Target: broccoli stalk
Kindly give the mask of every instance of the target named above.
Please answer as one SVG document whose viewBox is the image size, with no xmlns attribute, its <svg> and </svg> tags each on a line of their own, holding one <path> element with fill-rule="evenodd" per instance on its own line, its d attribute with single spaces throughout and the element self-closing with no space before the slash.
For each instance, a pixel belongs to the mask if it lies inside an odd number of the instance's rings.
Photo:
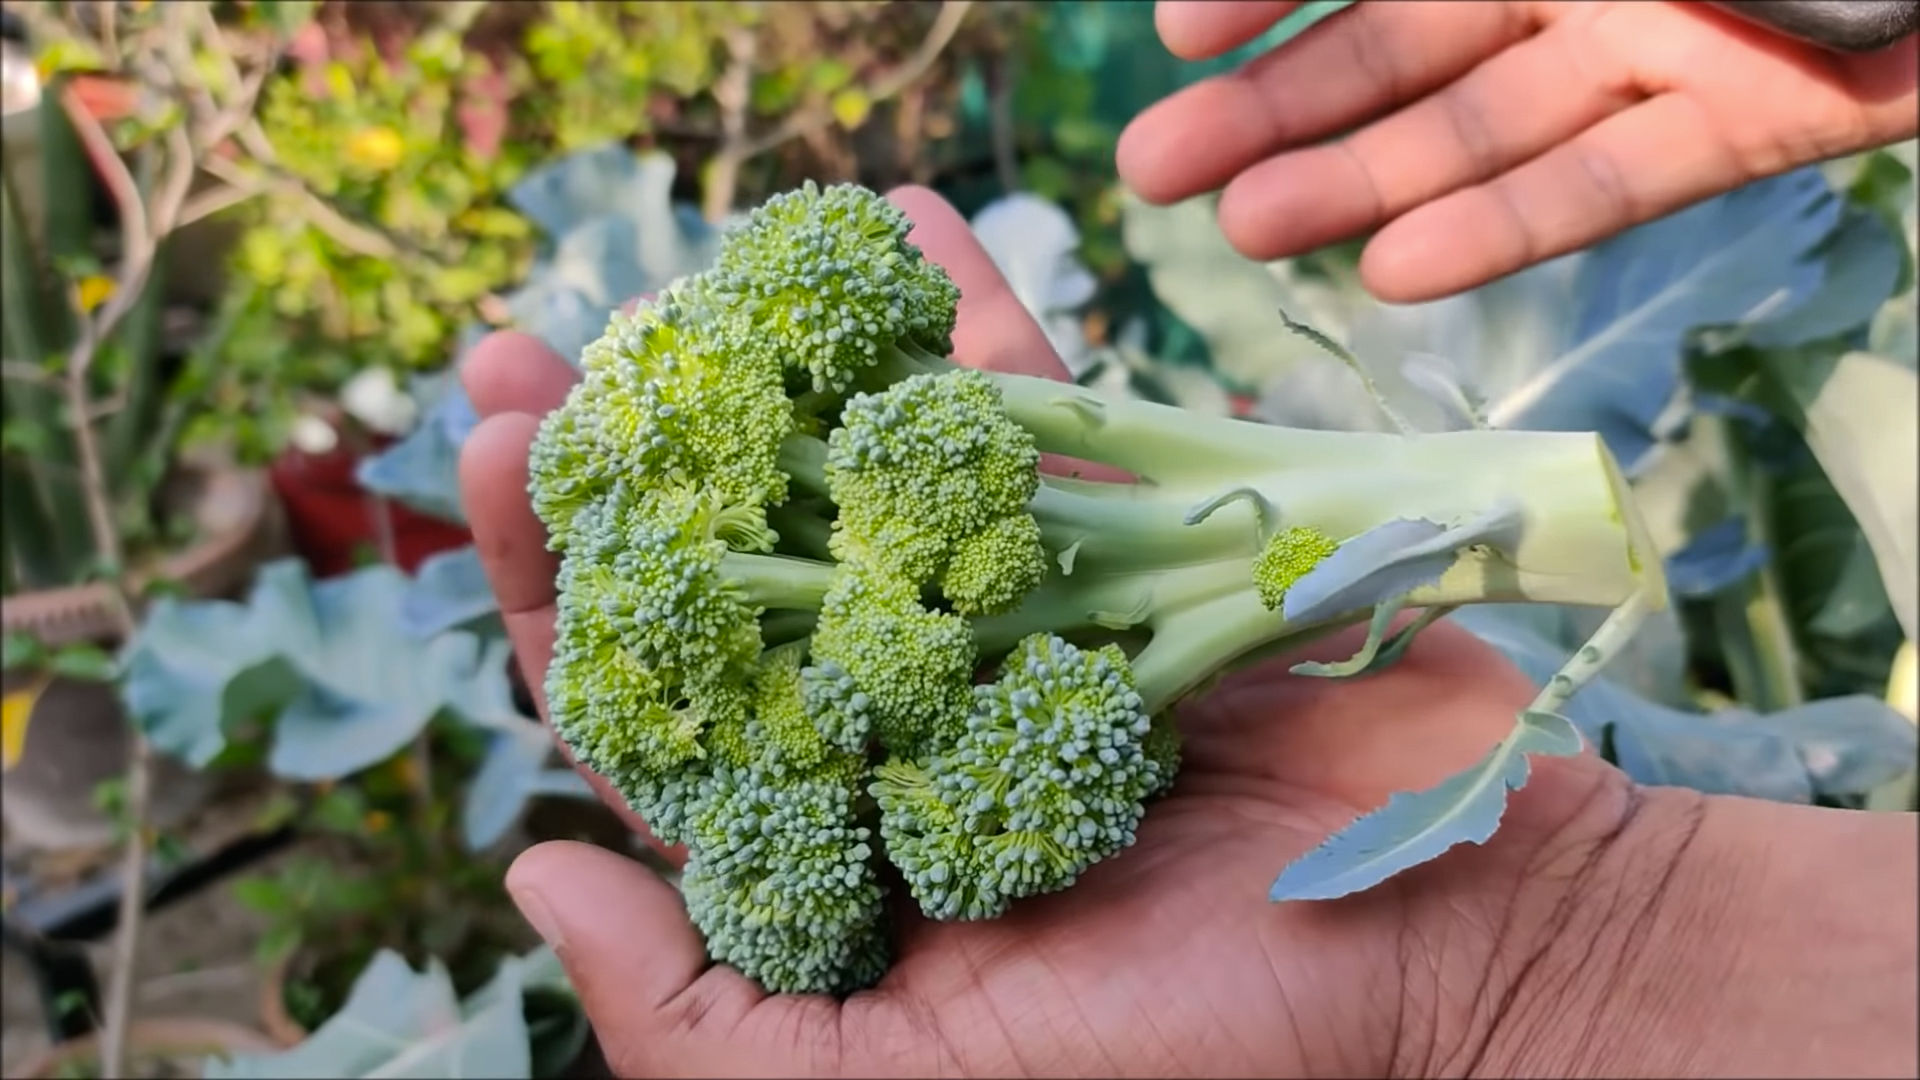
<svg viewBox="0 0 1920 1080">
<path fill-rule="evenodd" d="M 1440 579 L 1409 590 L 1402 605 L 1411 609 L 1516 602 L 1614 606 L 1633 594 L 1658 569 L 1639 557 L 1651 541 L 1637 532 L 1626 481 L 1596 434 L 1520 431 L 1470 431 L 1411 436 L 1291 429 L 1231 419 L 1198 420 L 1187 411 L 1153 402 L 1104 399 L 1078 386 L 1027 376 L 972 372 L 949 363 L 918 358 L 894 373 L 899 379 L 960 373 L 989 380 L 1001 393 L 1008 417 L 1033 436 L 1036 449 L 1127 469 L 1138 481 L 1122 483 L 1044 476 L 1028 506 L 1057 568 L 1013 612 L 974 619 L 979 651 L 996 656 L 1029 634 L 1145 628 L 1153 637 L 1131 663 L 1149 711 L 1158 712 L 1254 649 L 1281 642 L 1296 643 L 1368 619 L 1374 606 L 1311 613 L 1305 620 L 1276 616 L 1274 579 L 1259 564 L 1294 543 L 1356 536 L 1396 518 L 1463 523 L 1503 503 L 1509 544 L 1463 543 L 1457 561 Z M 779 459 L 797 488 L 828 496 L 825 443 L 810 435 L 788 437 Z M 798 512 L 781 516 L 781 528 L 823 538 L 832 523 Z"/>
<path fill-rule="evenodd" d="M 1173 706 L 1232 666 L 1351 624 L 1370 622 L 1366 645 L 1348 662 L 1306 668 L 1321 675 L 1358 674 L 1389 661 L 1417 630 L 1459 604 L 1516 601 L 1608 605 L 1658 593 L 1659 574 L 1617 468 L 1595 435 L 1488 431 L 1412 436 L 1300 431 L 1197 416 L 1164 405 L 1105 400 L 1070 384 L 965 369 L 947 360 L 959 291 L 908 242 L 906 217 L 871 191 L 812 187 L 772 199 L 725 236 L 716 265 L 612 323 L 583 357 L 584 379 L 544 424 L 531 454 L 531 497 L 562 560 L 555 652 L 547 677 L 550 718 L 581 762 L 605 775 L 663 839 L 689 847 L 684 894 L 713 955 L 777 991 L 847 991 L 879 979 L 887 966 L 880 863 L 893 865 L 929 918 L 995 918 L 1020 898 L 1059 889 L 1131 844 L 1148 803 L 1172 784 L 1179 760 Z M 1126 469 L 1136 483 L 1040 475 L 1043 451 Z M 1387 620 L 1405 608 L 1424 613 L 1391 641 Z"/>
</svg>

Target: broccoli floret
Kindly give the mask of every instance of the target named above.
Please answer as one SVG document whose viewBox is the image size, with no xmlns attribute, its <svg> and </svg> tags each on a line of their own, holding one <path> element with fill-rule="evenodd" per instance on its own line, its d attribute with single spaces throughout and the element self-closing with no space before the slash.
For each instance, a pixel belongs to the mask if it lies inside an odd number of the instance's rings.
<svg viewBox="0 0 1920 1080">
<path fill-rule="evenodd" d="M 1175 706 L 1233 666 L 1388 609 L 1513 600 L 1615 604 L 1656 574 L 1610 458 L 1592 436 L 1484 431 L 1416 437 L 1293 430 L 1207 417 L 1038 378 L 972 371 L 948 360 L 959 291 L 909 242 L 907 217 L 875 193 L 846 185 L 779 195 L 724 234 L 716 265 L 610 325 L 583 357 L 584 379 L 543 425 L 531 453 L 531 499 L 562 559 L 548 698 L 554 726 L 584 764 L 605 774 L 662 839 L 687 845 L 686 901 L 713 954 L 775 990 L 849 991 L 880 978 L 887 966 L 883 863 L 897 867 L 921 910 L 938 919 L 992 918 L 1027 896 L 1059 889 L 1132 843 L 1153 798 L 1172 788 L 1180 757 Z M 1107 463 L 1139 481 L 1107 484 L 1040 474 L 1042 452 Z M 1351 611 L 1317 610 L 1369 594 L 1357 574 L 1384 531 L 1407 538 L 1398 558 L 1376 557 L 1381 597 Z M 1317 603 L 1290 614 L 1288 597 L 1315 578 Z"/>
<path fill-rule="evenodd" d="M 829 740 L 845 749 L 864 747 L 872 739 L 888 750 L 911 751 L 931 737 L 957 732 L 967 712 L 971 677 L 978 661 L 971 626 L 962 617 L 922 607 L 918 590 L 903 581 L 858 568 L 847 568 L 827 595 L 811 642 L 814 665 L 804 673 L 805 702 Z"/>
<path fill-rule="evenodd" d="M 746 223 L 729 236 L 707 278 L 743 314 L 763 352 L 809 375 L 816 390 L 845 390 L 855 375 L 894 349 L 923 350 L 942 356 L 949 352 L 960 293 L 947 276 L 906 239 L 912 223 L 900 209 L 860 188 L 842 184 L 821 189 L 810 182 L 800 190 L 776 195 L 750 213 Z"/>
<path fill-rule="evenodd" d="M 1034 635 L 1013 650 L 1000 681 L 978 688 L 968 726 L 951 748 L 917 762 L 892 762 L 878 770 L 873 790 L 882 812 L 882 832 L 890 857 L 899 866 L 923 912 L 935 919 L 981 919 L 999 916 L 1014 899 L 1066 888 L 1089 866 L 1131 844 L 1148 795 L 1162 786 L 1162 765 L 1144 750 L 1152 724 L 1132 684 L 1127 659 L 1116 646 L 1084 651 L 1050 635 Z"/>
<path fill-rule="evenodd" d="M 863 762 L 850 767 L 792 771 L 778 766 L 714 769 L 688 816 L 686 836 L 690 854 L 682 880 L 689 916 L 706 938 L 711 954 L 776 992 L 828 992 L 854 989 L 876 978 L 886 963 L 886 944 L 881 921 L 884 896 L 873 866 L 872 830 L 858 823 L 857 804 Z"/>
<path fill-rule="evenodd" d="M 1045 574 L 1046 554 L 1028 506 L 1039 486 L 1038 453 L 1030 436 L 1006 416 L 998 390 L 982 372 L 960 371 L 945 376 L 912 376 L 879 393 L 856 394 L 846 404 L 828 442 L 825 478 L 831 500 L 840 508 L 834 552 L 842 560 L 870 565 L 915 584 L 939 579 L 945 598 L 961 613 L 996 613 L 1014 606 Z"/>
</svg>

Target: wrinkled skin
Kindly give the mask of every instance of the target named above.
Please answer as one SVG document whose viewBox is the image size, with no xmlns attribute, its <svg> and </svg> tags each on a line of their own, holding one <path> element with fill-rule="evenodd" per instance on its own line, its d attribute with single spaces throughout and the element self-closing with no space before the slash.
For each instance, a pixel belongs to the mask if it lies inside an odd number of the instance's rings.
<svg viewBox="0 0 1920 1080">
<path fill-rule="evenodd" d="M 1700 3 L 1576 0 L 1376 0 L 1355 5 L 1231 73 L 1195 84 L 1144 110 L 1123 133 L 1117 153 L 1119 174 L 1133 192 L 1156 204 L 1221 190 L 1217 219 L 1229 242 L 1250 258 L 1268 261 L 1370 233 L 1359 269 L 1366 286 L 1382 300 L 1403 303 L 1449 295 L 1573 250 L 1764 176 L 1913 137 L 1920 126 L 1920 41 L 1913 35 L 1875 53 L 1836 54 L 1768 32 Z M 1160 37 L 1172 53 L 1189 60 L 1219 56 L 1257 37 L 1299 4 L 1266 0 L 1161 0 L 1154 13 Z"/>
<path fill-rule="evenodd" d="M 1272 905 L 1265 893 L 1283 864 L 1394 791 L 1428 787 L 1485 753 L 1532 694 L 1529 684 L 1488 647 L 1444 624 L 1423 635 L 1399 665 L 1382 676 L 1343 684 L 1288 676 L 1283 663 L 1242 673 L 1183 710 L 1187 757 L 1173 794 L 1152 806 L 1134 847 L 1091 870 L 1071 891 L 1021 902 L 994 923 L 932 924 L 903 912 L 895 966 L 879 987 L 846 1000 L 768 996 L 731 969 L 709 965 L 675 891 L 652 872 L 616 853 L 566 842 L 539 845 L 516 861 L 508 880 L 526 915 L 564 960 L 614 1068 L 623 1075 L 1074 1075 L 1209 1076 L 1440 1075 L 1493 1068 L 1488 1041 L 1517 994 L 1514 977 L 1545 945 L 1560 903 L 1644 800 L 1622 775 L 1593 758 L 1542 761 L 1490 845 L 1463 849 L 1360 897 L 1338 903 Z M 527 448 L 539 414 L 561 402 L 572 373 L 533 339 L 504 332 L 481 345 L 464 370 L 484 422 L 466 446 L 462 466 L 466 505 L 514 644 L 534 686 L 552 648 L 554 563 L 524 496 Z M 964 289 L 956 354 L 969 365 L 1062 376 L 1043 338 L 953 209 L 928 191 L 908 188 L 893 195 L 917 223 L 913 237 Z M 1357 640 L 1353 634 L 1311 651 L 1319 659 L 1345 657 Z"/>
</svg>

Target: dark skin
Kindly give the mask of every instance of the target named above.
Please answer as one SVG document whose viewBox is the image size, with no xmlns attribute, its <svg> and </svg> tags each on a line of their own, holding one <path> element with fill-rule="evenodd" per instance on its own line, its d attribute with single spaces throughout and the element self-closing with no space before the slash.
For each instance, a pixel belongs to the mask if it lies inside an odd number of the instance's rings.
<svg viewBox="0 0 1920 1080">
<path fill-rule="evenodd" d="M 1489 845 L 1462 848 L 1368 893 L 1335 903 L 1270 904 L 1265 891 L 1284 863 L 1395 791 L 1428 787 L 1476 759 L 1506 732 L 1534 688 L 1489 647 L 1444 623 L 1424 633 L 1400 664 L 1381 676 L 1339 684 L 1290 676 L 1282 664 L 1245 671 L 1181 711 L 1187 758 L 1172 794 L 1153 805 L 1134 847 L 1088 872 L 1072 890 L 1023 902 L 997 922 L 934 924 L 901 907 L 895 967 L 877 987 L 846 999 L 768 995 L 729 967 L 711 965 L 675 891 L 650 870 L 610 851 L 564 842 L 537 846 L 517 860 L 507 880 L 528 919 L 560 953 L 616 1071 L 629 1076 L 918 1075 L 1362 1076 L 1499 1074 L 1544 1053 L 1556 1073 L 1579 1068 L 1578 1048 L 1558 1052 L 1543 1007 L 1588 1017 L 1612 1007 L 1600 989 L 1637 984 L 1617 944 L 1576 962 L 1565 943 L 1644 941 L 1681 893 L 1653 881 L 1729 880 L 1720 863 L 1742 864 L 1734 831 L 1696 794 L 1641 789 L 1595 757 L 1541 760 Z M 475 351 L 464 376 L 484 419 L 461 461 L 466 506 L 520 660 L 538 678 L 552 652 L 554 564 L 525 496 L 527 450 L 540 414 L 563 399 L 572 371 L 530 337 L 502 333 Z M 1060 375 L 1044 339 L 952 208 L 928 191 L 908 188 L 893 196 L 917 223 L 913 238 L 964 290 L 955 353 L 966 364 Z M 1703 833 L 1722 834 L 1706 862 L 1682 859 Z M 1328 660 L 1351 652 L 1351 634 L 1307 654 Z M 1693 955 L 1685 971 L 1717 972 L 1709 957 Z"/>
<path fill-rule="evenodd" d="M 1476 759 L 1506 732 L 1534 689 L 1492 649 L 1443 622 L 1385 674 L 1336 685 L 1286 674 L 1293 660 L 1347 656 L 1355 635 L 1238 675 L 1180 711 L 1187 758 L 1172 794 L 1153 805 L 1134 847 L 1092 869 L 1071 891 L 1025 901 L 994 923 L 931 924 L 901 906 L 895 965 L 879 986 L 846 999 L 767 995 L 731 969 L 710 964 L 674 889 L 640 864 L 607 850 L 555 842 L 525 852 L 507 878 L 523 912 L 564 961 L 615 1072 L 628 1076 L 1684 1076 L 1920 1074 L 1912 1018 L 1920 1008 L 1920 833 L 1913 815 L 1852 814 L 1640 787 L 1593 756 L 1539 760 L 1497 834 L 1344 901 L 1272 905 L 1265 891 L 1284 863 L 1396 791 L 1426 788 Z M 1178 93 L 1138 118 L 1121 141 L 1120 174 L 1145 199 L 1167 202 L 1225 187 L 1220 224 L 1245 255 L 1275 259 L 1376 229 L 1361 266 L 1368 287 L 1391 302 L 1443 296 L 1570 250 L 1762 175 L 1914 135 L 1916 55 L 1912 38 L 1871 57 L 1830 57 L 1690 5 L 1654 3 L 1390 3 L 1373 0 L 1242 71 Z M 555 564 L 525 497 L 527 449 L 540 416 L 564 399 L 572 370 L 530 337 L 505 332 L 482 343 L 463 373 L 483 421 L 462 452 L 464 501 L 518 656 L 536 686 L 552 651 Z M 957 214 L 930 191 L 906 188 L 893 196 L 916 223 L 914 238 L 963 288 L 956 357 L 971 366 L 1061 377 L 1059 361 Z M 1188 58 L 1216 55 L 1258 35 L 1294 3 L 1161 3 L 1156 20 L 1168 48 Z M 604 781 L 589 777 L 644 836 Z"/>
<path fill-rule="evenodd" d="M 1781 37 L 1700 4 L 1593 0 L 1368 0 L 1234 72 L 1184 89 L 1144 111 L 1122 135 L 1117 162 L 1121 178 L 1138 196 L 1158 204 L 1220 190 L 1219 225 L 1248 258 L 1272 260 L 1371 232 L 1360 267 L 1366 286 L 1384 301 L 1407 302 L 1443 297 L 1573 250 L 1763 176 L 1914 137 L 1919 114 L 1920 44 L 1913 35 L 1870 55 L 1835 54 Z M 1215 57 L 1250 41 L 1300 4 L 1267 0 L 1162 1 L 1155 8 L 1159 33 L 1170 51 L 1188 60 Z"/>
</svg>

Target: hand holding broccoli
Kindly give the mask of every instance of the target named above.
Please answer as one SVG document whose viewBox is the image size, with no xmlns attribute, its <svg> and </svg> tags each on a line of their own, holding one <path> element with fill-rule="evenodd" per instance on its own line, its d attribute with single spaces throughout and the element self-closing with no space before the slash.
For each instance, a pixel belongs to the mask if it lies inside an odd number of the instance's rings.
<svg viewBox="0 0 1920 1080">
<path fill-rule="evenodd" d="M 1684 977 L 1646 999 L 1642 954 L 1622 947 L 1622 933 L 1699 926 L 1699 903 L 1764 872 L 1765 860 L 1690 840 L 1701 833 L 1701 799 L 1678 792 L 1640 792 L 1591 756 L 1542 759 L 1496 837 L 1341 905 L 1269 904 L 1265 892 L 1276 866 L 1396 791 L 1426 788 L 1474 759 L 1506 731 L 1533 688 L 1486 646 L 1442 623 L 1418 637 L 1395 668 L 1349 685 L 1250 668 L 1181 707 L 1182 755 L 1178 781 L 1139 822 L 1132 846 L 1086 870 L 1070 889 L 1020 901 L 995 920 L 935 921 L 912 896 L 895 893 L 890 965 L 875 986 L 847 997 L 771 994 L 732 967 L 714 964 L 680 894 L 655 874 L 611 852 L 569 843 L 543 844 L 516 863 L 509 882 L 529 919 L 562 957 L 617 1075 L 1441 1075 L 1674 1069 L 1705 1029 L 1704 1007 L 1733 1004 L 1700 940 L 1652 954 Z M 554 652 L 558 563 L 527 500 L 529 450 L 545 416 L 567 399 L 573 371 L 529 338 L 503 333 L 472 356 L 464 375 L 484 420 L 462 455 L 465 502 L 518 655 L 537 688 Z M 915 221 L 912 237 L 961 287 L 953 357 L 965 366 L 1060 378 L 1039 332 L 951 208 L 923 190 L 893 196 Z M 1591 1032 L 1614 1016 L 1632 1029 L 1615 1043 L 1554 1041 L 1555 1025 Z M 1358 633 L 1321 641 L 1307 655 L 1333 661 L 1354 653 Z M 1737 893 L 1740 918 L 1774 918 L 1774 910 Z M 608 779 L 590 775 L 616 809 L 632 813 Z M 1782 1068 L 1761 1040 L 1742 1034 L 1759 1061 Z M 1681 1005 L 1645 1019 L 1636 1010 L 1676 998 Z M 1897 842 L 1872 856 L 1883 864 L 1903 858 Z M 1780 1024 L 1781 1045 L 1812 1044 Z M 1739 985 L 1767 991 L 1784 983 L 1752 978 Z M 1755 937 L 1727 929 L 1732 946 Z M 1832 1021 L 1799 1007 L 1807 1023 Z"/>
</svg>

